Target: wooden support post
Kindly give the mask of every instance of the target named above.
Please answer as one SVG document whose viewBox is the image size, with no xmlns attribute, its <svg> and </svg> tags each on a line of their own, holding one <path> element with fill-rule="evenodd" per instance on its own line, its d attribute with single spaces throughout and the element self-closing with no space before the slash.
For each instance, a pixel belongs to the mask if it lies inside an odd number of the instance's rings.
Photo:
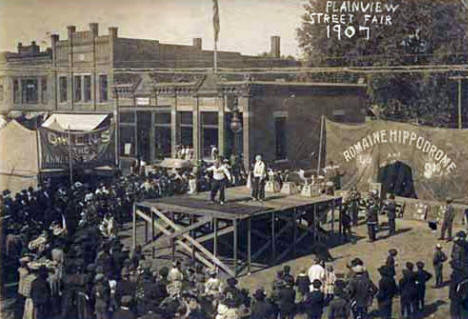
<svg viewBox="0 0 468 319">
<path fill-rule="evenodd" d="M 294 259 L 296 256 L 296 249 L 297 231 L 297 208 L 294 208 L 293 211 L 292 215 L 293 223 L 293 244 L 292 242 L 293 248 L 293 253 Z"/>
<path fill-rule="evenodd" d="M 249 217 L 247 221 L 247 269 L 249 275 L 251 271 L 251 217 Z"/>
<path fill-rule="evenodd" d="M 234 269 L 234 273 L 236 277 L 238 275 L 237 270 L 238 254 L 237 249 L 238 251 L 238 223 L 237 219 L 234 219 L 233 222 L 234 229 L 233 238 L 233 255 Z"/>
<path fill-rule="evenodd" d="M 195 256 L 196 250 L 195 245 L 192 245 L 192 260 L 195 260 Z M 195 216 L 191 215 L 190 218 L 190 226 L 192 226 L 195 222 Z M 190 233 L 192 238 L 196 239 L 195 232 L 195 230 L 191 230 Z"/>
<path fill-rule="evenodd" d="M 276 258 L 276 243 L 275 224 L 275 212 L 272 212 L 271 217 L 271 230 L 272 236 L 271 240 L 272 254 L 272 260 L 273 262 Z"/>
<path fill-rule="evenodd" d="M 132 228 L 132 239 L 133 237 L 132 246 L 133 250 L 135 250 L 136 246 L 136 205 L 134 202 L 133 207 L 133 211 Z"/>
<path fill-rule="evenodd" d="M 313 220 L 314 228 L 314 241 L 317 241 L 318 239 L 318 211 L 317 204 L 314 204 Z"/>
<path fill-rule="evenodd" d="M 144 222 L 144 228 L 145 240 L 144 242 L 145 244 L 148 243 L 148 224 L 145 220 Z"/>
<path fill-rule="evenodd" d="M 343 234 L 342 223 L 342 199 L 339 199 L 339 224 L 338 228 L 339 226 L 339 231 L 340 239 L 341 239 Z"/>
<path fill-rule="evenodd" d="M 172 261 L 175 261 L 175 254 L 176 250 L 175 243 L 175 239 L 171 238 L 170 240 L 171 246 L 171 255 Z M 174 221 L 174 214 L 175 213 L 171 212 L 171 220 Z"/>
<path fill-rule="evenodd" d="M 151 241 L 153 241 L 155 237 L 154 221 L 154 215 L 152 211 L 150 211 L 151 215 Z"/>
<path fill-rule="evenodd" d="M 214 235 L 213 240 L 213 254 L 216 258 L 217 254 L 218 236 L 218 220 L 217 218 L 213 218 L 213 231 Z"/>
<path fill-rule="evenodd" d="M 332 218 L 331 231 L 332 235 L 334 234 L 334 230 L 335 216 L 335 199 L 333 199 L 332 202 Z"/>
</svg>

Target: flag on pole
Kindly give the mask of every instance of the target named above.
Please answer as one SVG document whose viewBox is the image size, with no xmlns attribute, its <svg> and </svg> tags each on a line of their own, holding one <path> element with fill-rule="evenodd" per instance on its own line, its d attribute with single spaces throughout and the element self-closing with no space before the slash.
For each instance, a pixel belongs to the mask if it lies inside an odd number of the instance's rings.
<svg viewBox="0 0 468 319">
<path fill-rule="evenodd" d="M 219 16 L 219 11 L 218 0 L 213 0 L 213 19 L 214 37 L 214 41 L 217 42 L 220 29 Z"/>
</svg>

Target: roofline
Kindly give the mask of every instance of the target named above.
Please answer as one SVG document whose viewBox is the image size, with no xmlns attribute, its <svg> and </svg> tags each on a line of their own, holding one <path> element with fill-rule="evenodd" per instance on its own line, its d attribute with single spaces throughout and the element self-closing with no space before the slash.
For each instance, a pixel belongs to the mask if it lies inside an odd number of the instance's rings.
<svg viewBox="0 0 468 319">
<path fill-rule="evenodd" d="M 363 88 L 367 88 L 367 84 L 352 83 L 348 83 L 316 82 L 288 82 L 266 81 L 221 81 L 216 84 L 219 86 L 227 85 L 225 86 L 234 85 L 258 85 L 287 86 L 310 87 L 342 87 Z M 180 83 L 174 82 L 164 82 L 155 84 L 155 88 L 162 87 L 187 87 L 191 86 L 196 85 L 197 82 L 186 82 Z"/>
</svg>

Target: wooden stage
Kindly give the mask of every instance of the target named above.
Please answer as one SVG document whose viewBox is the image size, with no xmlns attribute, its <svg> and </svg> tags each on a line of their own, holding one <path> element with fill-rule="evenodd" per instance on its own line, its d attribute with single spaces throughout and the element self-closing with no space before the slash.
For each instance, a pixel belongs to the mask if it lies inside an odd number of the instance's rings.
<svg viewBox="0 0 468 319">
<path fill-rule="evenodd" d="M 210 268 L 216 268 L 234 277 L 246 272 L 250 273 L 253 262 L 261 259 L 271 265 L 279 262 L 289 255 L 296 256 L 296 250 L 302 245 L 312 245 L 313 242 L 304 239 L 325 240 L 337 230 L 338 235 L 342 234 L 340 213 L 342 198 L 338 196 L 330 196 L 304 197 L 299 195 L 267 194 L 264 202 L 250 200 L 250 191 L 246 186 L 226 188 L 226 201 L 224 205 L 210 203 L 208 192 L 191 195 L 183 195 L 139 202 L 134 204 L 133 221 L 133 245 L 137 245 L 136 224 L 140 218 L 145 222 L 145 242 L 139 244 L 148 244 L 163 237 L 170 240 L 173 259 L 178 250 Z M 232 257 L 221 253 L 220 244 L 227 249 Z M 324 234 L 323 230 L 325 225 L 329 228 Z"/>
</svg>

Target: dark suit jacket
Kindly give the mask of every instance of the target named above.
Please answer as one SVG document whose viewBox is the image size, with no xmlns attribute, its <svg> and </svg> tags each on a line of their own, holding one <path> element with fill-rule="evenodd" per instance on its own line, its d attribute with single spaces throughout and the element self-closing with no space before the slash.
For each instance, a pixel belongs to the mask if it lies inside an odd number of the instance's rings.
<svg viewBox="0 0 468 319">
<path fill-rule="evenodd" d="M 268 319 L 272 317 L 274 312 L 273 308 L 271 304 L 263 300 L 264 301 L 256 301 L 253 305 L 251 310 L 251 314 L 250 318 L 253 319 Z"/>
<path fill-rule="evenodd" d="M 310 317 L 314 316 L 318 316 L 322 315 L 324 304 L 324 296 L 322 292 L 320 291 L 313 291 L 308 293 L 306 298 L 305 305 L 305 310 L 306 314 Z"/>
<path fill-rule="evenodd" d="M 135 319 L 137 318 L 135 314 L 132 311 L 120 308 L 115 312 L 113 313 L 112 318 L 113 319 Z"/>
</svg>

